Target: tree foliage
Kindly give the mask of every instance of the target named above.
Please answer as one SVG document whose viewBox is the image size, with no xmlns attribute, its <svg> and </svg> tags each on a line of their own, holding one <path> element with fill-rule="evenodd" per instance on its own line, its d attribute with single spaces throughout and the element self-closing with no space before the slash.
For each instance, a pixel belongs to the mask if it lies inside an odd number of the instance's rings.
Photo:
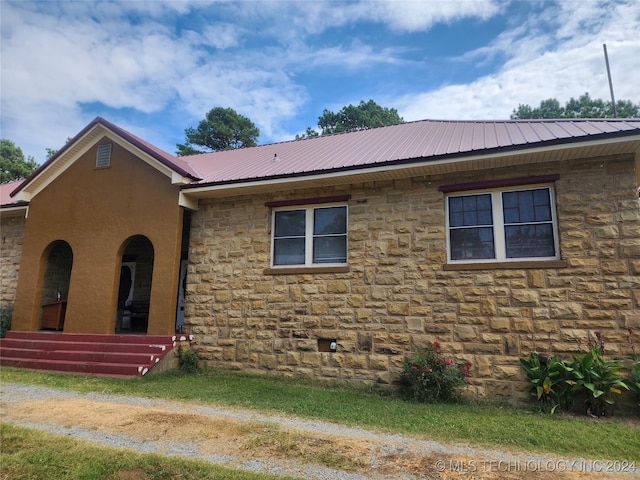
<svg viewBox="0 0 640 480">
<path fill-rule="evenodd" d="M 532 108 L 530 105 L 520 104 L 516 110 L 514 109 L 510 119 L 550 119 L 573 118 L 613 118 L 613 110 L 611 101 L 605 101 L 601 99 L 592 99 L 588 93 L 586 93 L 577 99 L 572 98 L 562 106 L 558 100 L 554 98 L 541 101 L 539 107 Z M 616 103 L 616 112 L 618 118 L 638 118 L 640 115 L 640 103 L 636 104 L 629 100 L 618 100 Z"/>
<path fill-rule="evenodd" d="M 21 148 L 17 146 L 11 141 L 7 139 L 0 139 L 0 183 L 3 184 L 26 178 L 35 171 L 38 166 L 34 158 L 30 156 L 26 159 Z"/>
<path fill-rule="evenodd" d="M 260 131 L 250 119 L 239 114 L 231 108 L 215 107 L 208 112 L 197 128 L 190 127 L 185 130 L 186 140 L 184 144 L 177 144 L 177 155 L 182 156 L 256 146 Z"/>
<path fill-rule="evenodd" d="M 372 99 L 367 102 L 362 101 L 357 106 L 350 104 L 344 107 L 339 112 L 333 112 L 325 108 L 321 117 L 319 117 L 318 126 L 321 130 L 320 134 L 315 130 L 308 126 L 306 133 L 296 136 L 296 140 L 322 135 L 362 130 L 377 127 L 402 123 L 404 122 L 403 118 L 399 115 L 396 109 L 383 107 L 379 105 Z"/>
</svg>

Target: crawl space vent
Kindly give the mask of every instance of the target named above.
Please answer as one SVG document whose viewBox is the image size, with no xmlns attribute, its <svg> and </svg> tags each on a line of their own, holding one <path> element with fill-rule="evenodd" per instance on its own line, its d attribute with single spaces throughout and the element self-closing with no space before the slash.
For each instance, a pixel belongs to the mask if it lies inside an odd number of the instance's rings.
<svg viewBox="0 0 640 480">
<path fill-rule="evenodd" d="M 97 149 L 96 164 L 96 168 L 105 168 L 110 166 L 111 144 L 101 144 L 103 145 L 98 145 Z"/>
</svg>

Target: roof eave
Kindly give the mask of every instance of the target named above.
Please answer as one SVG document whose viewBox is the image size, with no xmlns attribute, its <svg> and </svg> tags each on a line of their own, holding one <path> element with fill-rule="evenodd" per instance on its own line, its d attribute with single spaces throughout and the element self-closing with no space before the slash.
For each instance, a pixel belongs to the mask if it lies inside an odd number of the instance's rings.
<svg viewBox="0 0 640 480">
<path fill-rule="evenodd" d="M 636 131 L 630 132 L 617 132 L 613 134 L 602 134 L 584 138 L 556 139 L 549 141 L 523 145 L 499 147 L 492 149 L 467 152 L 459 152 L 429 157 L 421 157 L 392 160 L 380 163 L 350 166 L 306 172 L 300 172 L 256 178 L 248 178 L 202 183 L 192 183 L 181 187 L 184 195 L 197 196 L 201 193 L 210 192 L 217 190 L 226 191 L 236 188 L 247 188 L 270 184 L 276 186 L 285 183 L 298 182 L 302 183 L 312 179 L 333 178 L 395 170 L 409 169 L 424 166 L 434 166 L 470 162 L 487 158 L 497 158 L 507 156 L 530 155 L 537 152 L 559 151 L 569 149 L 624 142 L 640 141 L 640 134 Z"/>
<path fill-rule="evenodd" d="M 26 218 L 29 206 L 27 202 L 20 202 L 11 204 L 4 205 L 0 205 L 0 218 L 14 217 L 23 216 Z"/>
<path fill-rule="evenodd" d="M 97 117 L 91 122 L 52 156 L 35 170 L 30 176 L 26 178 L 22 184 L 10 193 L 11 198 L 17 197 L 18 200 L 28 201 L 27 196 L 19 196 L 19 193 L 31 184 L 34 179 L 47 169 L 60 158 L 80 140 L 99 125 L 121 138 L 171 171 L 172 184 L 182 185 L 196 181 L 201 179 L 199 177 L 175 164 L 169 162 L 155 151 L 125 130 L 100 117 Z"/>
</svg>

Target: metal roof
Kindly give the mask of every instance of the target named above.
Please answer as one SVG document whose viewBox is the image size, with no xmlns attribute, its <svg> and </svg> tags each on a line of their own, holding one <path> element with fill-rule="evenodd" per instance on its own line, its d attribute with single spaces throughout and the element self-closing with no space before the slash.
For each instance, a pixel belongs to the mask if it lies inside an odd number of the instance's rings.
<svg viewBox="0 0 640 480">
<path fill-rule="evenodd" d="M 577 143 L 630 135 L 640 135 L 640 119 L 574 119 L 570 120 L 456 121 L 443 121 L 425 120 L 346 133 L 227 151 L 181 157 L 198 171 L 203 178 L 183 188 L 200 187 L 210 184 L 244 182 L 254 180 L 324 173 L 332 171 L 365 169 L 370 167 L 465 156 L 510 151 L 517 151 L 552 145 Z"/>
<path fill-rule="evenodd" d="M 579 147 L 593 141 L 606 141 L 635 136 L 640 142 L 640 119 L 586 119 L 473 121 L 424 120 L 389 126 L 241 149 L 177 157 L 162 150 L 98 116 L 26 180 L 2 188 L 2 206 L 10 206 L 13 201 L 7 194 L 14 196 L 28 185 L 99 124 L 173 171 L 191 180 L 183 189 L 204 188 L 208 186 L 225 185 L 297 177 L 318 178 L 323 174 L 348 171 L 364 173 L 379 168 L 388 168 L 455 159 L 463 162 L 468 158 L 480 156 L 487 157 L 508 152 L 520 154 L 532 151 L 537 148 L 564 145 Z"/>
<path fill-rule="evenodd" d="M 0 207 L 7 207 L 14 206 L 18 205 L 18 202 L 11 198 L 11 192 L 19 187 L 25 180 L 20 180 L 12 182 L 5 184 L 0 184 Z"/>
</svg>

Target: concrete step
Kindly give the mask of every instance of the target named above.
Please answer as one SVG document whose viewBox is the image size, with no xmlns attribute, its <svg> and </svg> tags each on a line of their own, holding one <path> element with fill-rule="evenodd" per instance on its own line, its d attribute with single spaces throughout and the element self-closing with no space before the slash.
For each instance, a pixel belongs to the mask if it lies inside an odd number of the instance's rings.
<svg viewBox="0 0 640 480">
<path fill-rule="evenodd" d="M 8 331 L 5 338 L 0 340 L 0 365 L 13 367 L 120 377 L 143 376 L 173 348 L 177 340 L 187 340 L 188 336 L 109 335 L 79 334 L 67 334 L 60 332 L 26 332 Z"/>
</svg>

